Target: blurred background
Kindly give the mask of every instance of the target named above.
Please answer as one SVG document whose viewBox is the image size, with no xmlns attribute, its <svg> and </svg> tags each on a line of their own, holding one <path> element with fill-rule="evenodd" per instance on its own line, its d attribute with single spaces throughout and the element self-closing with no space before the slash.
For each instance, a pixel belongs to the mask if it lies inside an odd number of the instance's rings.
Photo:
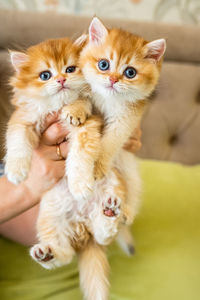
<svg viewBox="0 0 200 300">
<path fill-rule="evenodd" d="M 0 7 L 6 9 L 13 9 L 25 11 L 27 10 L 32 11 L 51 11 L 76 15 L 92 16 L 97 13 L 99 17 L 114 18 L 125 18 L 128 20 L 155 21 L 171 23 L 186 24 L 200 24 L 200 0 L 0 0 Z"/>
</svg>

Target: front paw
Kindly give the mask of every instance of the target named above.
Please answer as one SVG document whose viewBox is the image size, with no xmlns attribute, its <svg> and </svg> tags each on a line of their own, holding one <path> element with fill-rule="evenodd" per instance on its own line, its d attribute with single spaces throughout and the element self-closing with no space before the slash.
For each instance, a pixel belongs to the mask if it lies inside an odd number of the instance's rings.
<svg viewBox="0 0 200 300">
<path fill-rule="evenodd" d="M 66 121 L 67 121 L 67 123 L 74 126 L 78 126 L 84 124 L 86 120 L 88 117 L 87 113 L 79 108 L 68 106 L 64 106 L 61 113 L 61 120 Z"/>
<path fill-rule="evenodd" d="M 30 160 L 29 160 L 25 158 L 15 158 L 17 159 L 13 159 L 6 162 L 5 168 L 5 172 L 9 181 L 15 184 L 17 184 L 25 180 L 28 174 L 30 167 Z"/>
</svg>

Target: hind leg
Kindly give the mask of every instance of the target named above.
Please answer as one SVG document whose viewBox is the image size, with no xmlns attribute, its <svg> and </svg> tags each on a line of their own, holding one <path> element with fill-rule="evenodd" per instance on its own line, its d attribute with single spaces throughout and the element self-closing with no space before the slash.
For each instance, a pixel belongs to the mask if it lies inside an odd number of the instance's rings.
<svg viewBox="0 0 200 300">
<path fill-rule="evenodd" d="M 120 224 L 124 222 L 125 203 L 126 197 L 126 185 L 122 177 L 117 169 L 113 168 L 106 178 L 99 185 L 97 189 L 97 196 L 99 199 L 99 205 L 95 209 L 91 219 L 92 227 L 92 232 L 96 241 L 100 244 L 105 245 L 109 244 L 118 232 Z"/>
<path fill-rule="evenodd" d="M 55 188 L 48 192 L 47 192 L 42 200 L 38 219 L 37 224 L 39 243 L 33 246 L 30 250 L 30 254 L 34 260 L 47 269 L 51 269 L 57 267 L 70 263 L 75 253 L 75 252 L 71 245 L 69 237 L 70 237 L 69 228 L 70 230 L 70 225 L 67 221 L 67 215 L 66 217 L 67 207 L 65 207 L 70 198 L 66 198 L 66 185 L 65 186 L 65 190 L 62 189 L 62 185 L 58 184 Z"/>
<path fill-rule="evenodd" d="M 120 154 L 116 163 L 122 175 L 126 182 L 127 186 L 127 192 L 126 207 L 125 212 L 126 224 L 121 227 L 118 235 L 117 240 L 119 244 L 123 251 L 129 255 L 131 255 L 134 253 L 135 245 L 133 237 L 129 226 L 133 223 L 135 216 L 136 216 L 140 206 L 141 190 L 141 180 L 139 172 L 137 159 L 135 158 L 133 154 L 123 150 L 120 153 Z"/>
<path fill-rule="evenodd" d="M 55 237 L 52 239 L 42 239 L 41 237 L 40 243 L 37 244 L 33 246 L 30 250 L 30 254 L 34 260 L 42 266 L 47 269 L 51 269 L 65 265 L 70 263 L 75 253 L 74 249 L 72 248 L 68 239 L 61 245 L 60 244 L 60 237 Z"/>
</svg>

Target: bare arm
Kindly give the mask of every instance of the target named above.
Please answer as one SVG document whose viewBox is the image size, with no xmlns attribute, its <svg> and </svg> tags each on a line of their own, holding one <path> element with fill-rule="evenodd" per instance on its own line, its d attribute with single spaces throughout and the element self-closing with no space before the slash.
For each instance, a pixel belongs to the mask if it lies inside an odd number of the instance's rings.
<svg viewBox="0 0 200 300">
<path fill-rule="evenodd" d="M 30 173 L 26 181 L 18 185 L 15 185 L 9 182 L 6 177 L 0 178 L 0 224 L 0 234 L 1 234 L 11 239 L 26 245 L 32 244 L 35 240 L 35 223 L 37 216 L 38 208 L 37 204 L 45 191 L 53 186 L 64 174 L 64 168 L 65 164 L 64 160 L 58 160 L 59 158 L 56 153 L 56 148 L 55 144 L 60 143 L 60 147 L 62 156 L 66 157 L 68 150 L 68 144 L 63 141 L 67 133 L 66 129 L 62 127 L 59 123 L 55 123 L 48 128 L 44 133 L 39 148 L 34 151 Z M 51 116 L 48 125 L 50 125 L 52 117 Z"/>
</svg>

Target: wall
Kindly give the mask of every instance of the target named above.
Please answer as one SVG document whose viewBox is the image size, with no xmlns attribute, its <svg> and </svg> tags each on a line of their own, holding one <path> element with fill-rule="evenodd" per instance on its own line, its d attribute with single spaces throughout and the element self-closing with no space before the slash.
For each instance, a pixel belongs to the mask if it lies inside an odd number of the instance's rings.
<svg viewBox="0 0 200 300">
<path fill-rule="evenodd" d="M 17 9 L 21 10 L 44 11 L 51 10 L 60 13 L 68 13 L 78 15 L 87 15 L 92 16 L 95 14 L 100 17 L 122 18 L 136 20 L 156 21 L 168 23 L 191 24 L 200 24 L 200 0 L 0 0 L 0 8 Z"/>
</svg>

